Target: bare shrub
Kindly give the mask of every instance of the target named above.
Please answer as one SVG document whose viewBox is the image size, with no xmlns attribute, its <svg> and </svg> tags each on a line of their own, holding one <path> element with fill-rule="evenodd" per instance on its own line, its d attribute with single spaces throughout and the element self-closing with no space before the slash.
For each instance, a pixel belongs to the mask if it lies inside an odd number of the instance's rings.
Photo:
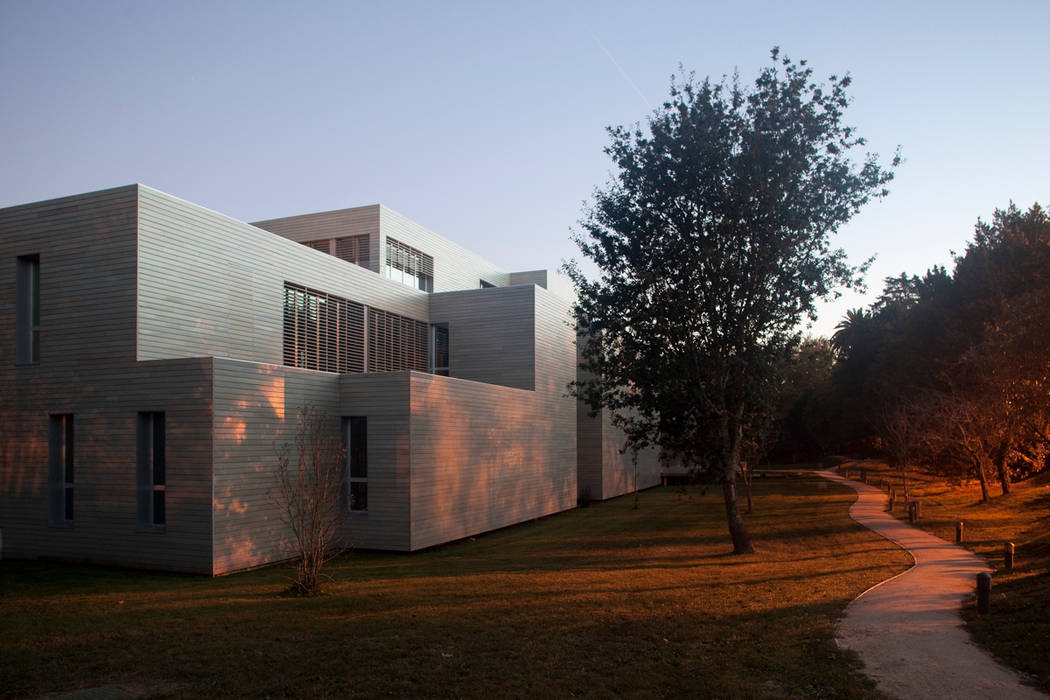
<svg viewBox="0 0 1050 700">
<path fill-rule="evenodd" d="M 290 591 L 296 595 L 311 596 L 321 593 L 324 563 L 342 551 L 345 502 L 345 450 L 326 413 L 305 405 L 297 413 L 294 439 L 277 447 L 277 467 L 272 495 L 279 509 L 280 517 L 293 533 L 295 553 L 298 558 L 295 578 Z"/>
</svg>

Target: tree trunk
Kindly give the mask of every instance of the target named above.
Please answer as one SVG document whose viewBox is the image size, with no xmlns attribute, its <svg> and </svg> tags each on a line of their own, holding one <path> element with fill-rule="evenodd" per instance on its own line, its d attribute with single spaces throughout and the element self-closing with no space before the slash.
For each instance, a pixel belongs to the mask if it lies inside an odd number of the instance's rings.
<svg viewBox="0 0 1050 700">
<path fill-rule="evenodd" d="M 1011 482 L 1007 462 L 1010 451 L 1009 445 L 1005 444 L 1000 447 L 995 456 L 995 463 L 998 477 L 1001 487 L 1003 496 L 1011 493 Z"/>
<path fill-rule="evenodd" d="M 735 484 L 731 478 L 724 478 L 723 483 L 723 492 L 728 526 L 733 544 L 735 554 L 744 554 L 753 553 L 754 549 L 739 512 L 736 497 Z"/>
<path fill-rule="evenodd" d="M 734 549 L 734 554 L 746 554 L 754 551 L 750 538 L 745 528 L 738 508 L 735 485 L 736 475 L 740 462 L 742 442 L 742 425 L 743 405 L 738 405 L 734 410 L 725 414 L 721 421 L 723 445 L 720 468 L 727 521 Z"/>
<path fill-rule="evenodd" d="M 984 465 L 984 459 L 979 457 L 974 459 L 974 465 L 981 488 L 981 503 L 987 503 L 989 499 L 989 491 L 987 475 Z"/>
</svg>

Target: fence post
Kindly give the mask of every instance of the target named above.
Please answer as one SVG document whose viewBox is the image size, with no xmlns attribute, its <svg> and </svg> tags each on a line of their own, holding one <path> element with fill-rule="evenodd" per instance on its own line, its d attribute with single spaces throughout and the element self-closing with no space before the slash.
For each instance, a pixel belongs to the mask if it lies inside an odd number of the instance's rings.
<svg viewBox="0 0 1050 700">
<path fill-rule="evenodd" d="M 917 511 L 917 502 L 913 501 L 908 503 L 909 523 L 915 523 L 918 518 Z"/>
<path fill-rule="evenodd" d="M 1004 567 L 1006 571 L 1012 571 L 1014 564 L 1014 559 L 1015 547 L 1013 542 L 1007 542 L 1004 546 Z"/>
<path fill-rule="evenodd" d="M 977 574 L 977 609 L 979 614 L 988 614 L 990 610 L 991 576 L 988 572 Z"/>
<path fill-rule="evenodd" d="M 964 537 L 964 521 L 957 521 L 956 526 L 955 533 L 955 540 L 957 544 L 962 544 Z"/>
</svg>

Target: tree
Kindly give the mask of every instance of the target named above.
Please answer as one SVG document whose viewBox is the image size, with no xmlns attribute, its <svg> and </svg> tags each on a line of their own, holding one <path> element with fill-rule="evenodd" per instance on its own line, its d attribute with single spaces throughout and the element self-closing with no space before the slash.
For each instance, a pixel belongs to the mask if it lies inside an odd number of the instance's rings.
<svg viewBox="0 0 1050 700">
<path fill-rule="evenodd" d="M 887 170 L 869 153 L 858 166 L 849 155 L 866 142 L 842 122 L 851 78 L 830 76 L 828 86 L 816 84 L 805 61 L 794 62 L 772 49 L 772 62 L 746 90 L 737 79 L 697 82 L 692 75 L 672 82 L 669 100 L 649 117 L 647 128 L 610 127 L 611 145 L 605 149 L 619 170 L 605 189 L 598 189 L 574 239 L 583 255 L 602 271 L 598 280 L 588 279 L 575 260 L 565 265 L 579 292 L 574 311 L 580 329 L 591 339 L 581 347 L 581 366 L 593 375 L 574 385 L 575 393 L 592 407 L 607 406 L 633 446 L 658 446 L 664 454 L 712 472 L 722 484 L 728 527 L 736 554 L 754 551 L 736 504 L 735 482 L 745 438 L 776 394 L 776 370 L 799 342 L 802 316 L 813 316 L 816 302 L 834 294 L 839 287 L 859 284 L 862 270 L 848 264 L 844 251 L 830 248 L 829 237 L 873 197 L 883 197 L 899 156 Z"/>
<path fill-rule="evenodd" d="M 306 405 L 297 412 L 294 440 L 277 447 L 277 466 L 272 496 L 279 510 L 280 518 L 294 534 L 293 550 L 297 559 L 296 575 L 291 591 L 297 595 L 312 596 L 321 592 L 323 564 L 342 550 L 342 533 L 346 503 L 346 487 L 345 452 L 337 433 L 330 424 L 327 414 Z"/>
</svg>

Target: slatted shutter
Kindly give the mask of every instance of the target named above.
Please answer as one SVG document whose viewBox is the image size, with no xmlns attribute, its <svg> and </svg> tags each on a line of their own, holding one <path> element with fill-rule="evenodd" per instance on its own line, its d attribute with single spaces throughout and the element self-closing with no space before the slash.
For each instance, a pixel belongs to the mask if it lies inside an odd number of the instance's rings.
<svg viewBox="0 0 1050 700">
<path fill-rule="evenodd" d="M 369 268 L 371 263 L 369 244 L 369 234 L 363 234 L 361 235 L 350 236 L 335 239 L 336 247 L 336 256 L 345 261 L 353 263 L 365 268 Z"/>
</svg>

